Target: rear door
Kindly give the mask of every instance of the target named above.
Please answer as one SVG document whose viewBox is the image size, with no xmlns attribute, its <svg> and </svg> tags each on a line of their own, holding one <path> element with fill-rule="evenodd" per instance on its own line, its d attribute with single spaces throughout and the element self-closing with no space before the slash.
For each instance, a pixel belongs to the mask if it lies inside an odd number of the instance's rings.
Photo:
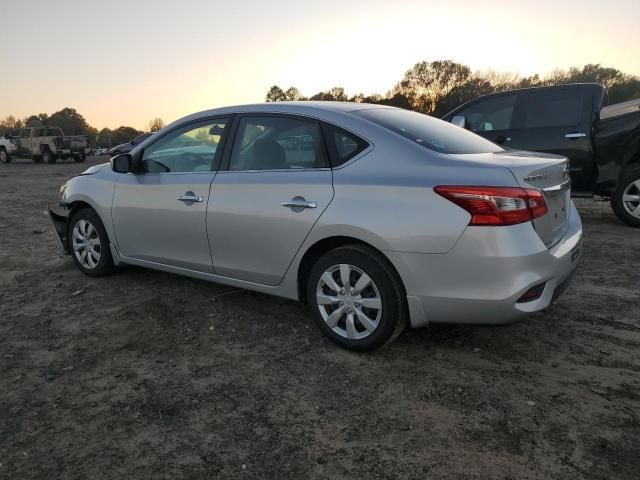
<svg viewBox="0 0 640 480">
<path fill-rule="evenodd" d="M 302 117 L 278 115 L 246 115 L 239 118 L 232 150 L 225 161 L 225 168 L 221 169 L 214 180 L 207 213 L 207 226 L 215 273 L 227 277 L 269 285 L 276 285 L 280 283 L 294 257 L 315 223 L 333 198 L 332 174 L 328 161 L 319 123 L 315 120 Z"/>
<path fill-rule="evenodd" d="M 532 89 L 523 93 L 523 107 L 518 122 L 520 127 L 512 131 L 509 146 L 513 148 L 561 155 L 569 158 L 573 192 L 591 192 L 596 174 L 591 143 L 591 100 L 587 89 L 576 87 L 560 87 L 549 89 Z"/>
</svg>

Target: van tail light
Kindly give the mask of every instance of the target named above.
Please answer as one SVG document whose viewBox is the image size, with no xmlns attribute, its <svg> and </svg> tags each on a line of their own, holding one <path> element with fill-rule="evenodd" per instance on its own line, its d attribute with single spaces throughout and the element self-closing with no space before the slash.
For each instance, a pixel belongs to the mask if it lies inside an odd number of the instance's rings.
<svg viewBox="0 0 640 480">
<path fill-rule="evenodd" d="M 499 226 L 512 225 L 527 222 L 544 215 L 547 211 L 547 207 L 541 191 L 534 189 L 511 187 L 503 187 L 453 186 L 445 185 L 433 187 L 435 192 L 469 212 L 472 217 L 469 225 L 490 226 Z"/>
</svg>

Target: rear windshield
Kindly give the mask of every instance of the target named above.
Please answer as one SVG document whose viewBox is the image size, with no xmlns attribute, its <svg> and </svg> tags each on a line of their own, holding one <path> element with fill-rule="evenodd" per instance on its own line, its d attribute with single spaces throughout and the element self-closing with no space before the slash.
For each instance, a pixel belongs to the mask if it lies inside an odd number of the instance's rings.
<svg viewBox="0 0 640 480">
<path fill-rule="evenodd" d="M 450 154 L 491 153 L 504 150 L 495 144 L 479 136 L 464 129 L 441 120 L 425 115 L 402 109 L 369 109 L 353 112 L 356 114 L 382 126 L 424 147 L 441 153 Z"/>
</svg>

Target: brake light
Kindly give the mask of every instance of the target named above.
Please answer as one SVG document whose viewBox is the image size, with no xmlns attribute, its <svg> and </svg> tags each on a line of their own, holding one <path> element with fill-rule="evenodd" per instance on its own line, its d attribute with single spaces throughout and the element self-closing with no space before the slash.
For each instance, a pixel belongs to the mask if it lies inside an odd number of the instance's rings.
<svg viewBox="0 0 640 480">
<path fill-rule="evenodd" d="M 517 224 L 527 222 L 544 215 L 548 210 L 542 194 L 539 190 L 514 187 L 504 187 L 452 186 L 434 186 L 435 192 L 469 212 L 472 217 L 469 225 L 500 226 Z"/>
</svg>

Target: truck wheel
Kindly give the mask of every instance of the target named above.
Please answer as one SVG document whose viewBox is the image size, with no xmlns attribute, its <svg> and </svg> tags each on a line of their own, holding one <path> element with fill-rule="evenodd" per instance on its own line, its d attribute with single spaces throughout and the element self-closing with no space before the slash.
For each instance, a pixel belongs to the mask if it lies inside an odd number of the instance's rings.
<svg viewBox="0 0 640 480">
<path fill-rule="evenodd" d="M 56 163 L 56 158 L 54 154 L 49 150 L 44 150 L 42 155 L 42 159 L 45 163 L 49 164 L 53 164 Z"/>
<path fill-rule="evenodd" d="M 78 163 L 84 162 L 86 158 L 86 155 L 84 154 L 79 154 L 74 156 L 74 161 Z"/>
<path fill-rule="evenodd" d="M 42 161 L 42 156 L 36 155 L 32 156 L 34 163 L 41 163 Z"/>
<path fill-rule="evenodd" d="M 12 159 L 11 158 L 4 148 L 1 148 L 0 151 L 0 162 L 5 163 L 10 163 Z"/>
<path fill-rule="evenodd" d="M 611 199 L 611 205 L 614 212 L 619 219 L 628 225 L 634 227 L 640 227 L 640 165 L 628 169 L 623 174 L 616 190 Z"/>
</svg>

